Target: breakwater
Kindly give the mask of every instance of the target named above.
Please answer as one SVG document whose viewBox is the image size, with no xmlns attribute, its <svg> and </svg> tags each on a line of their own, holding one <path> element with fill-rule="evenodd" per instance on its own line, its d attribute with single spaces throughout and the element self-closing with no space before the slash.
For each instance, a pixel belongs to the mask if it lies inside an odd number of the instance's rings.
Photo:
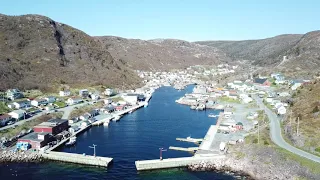
<svg viewBox="0 0 320 180">
<path fill-rule="evenodd" d="M 0 161 L 1 163 L 14 162 L 40 162 L 44 160 L 42 155 L 38 153 L 32 152 L 22 152 L 4 151 L 0 151 Z"/>
</svg>

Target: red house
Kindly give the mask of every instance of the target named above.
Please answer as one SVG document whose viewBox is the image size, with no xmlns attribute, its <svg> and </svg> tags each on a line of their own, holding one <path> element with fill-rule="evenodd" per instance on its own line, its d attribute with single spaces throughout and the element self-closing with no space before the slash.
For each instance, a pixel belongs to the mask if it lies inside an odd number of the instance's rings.
<svg viewBox="0 0 320 180">
<path fill-rule="evenodd" d="M 49 133 L 37 133 L 33 132 L 31 133 L 26 135 L 18 139 L 18 142 L 26 142 L 30 144 L 32 149 L 38 149 L 38 150 L 43 147 L 47 145 L 48 142 L 50 142 L 50 138 Z"/>
<path fill-rule="evenodd" d="M 69 126 L 68 124 L 68 120 L 62 119 L 52 119 L 45 122 L 44 122 L 38 125 L 33 127 L 34 132 L 39 133 L 49 133 L 53 135 L 59 134 L 60 133 L 65 130 L 68 130 Z"/>
<path fill-rule="evenodd" d="M 271 86 L 271 82 L 266 78 L 255 78 L 254 81 L 255 84 L 262 86 Z"/>
</svg>

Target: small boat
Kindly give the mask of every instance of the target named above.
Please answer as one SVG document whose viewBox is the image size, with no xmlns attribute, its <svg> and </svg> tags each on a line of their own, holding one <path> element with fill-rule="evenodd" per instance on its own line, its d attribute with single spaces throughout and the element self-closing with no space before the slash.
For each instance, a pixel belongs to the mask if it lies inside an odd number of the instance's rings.
<svg viewBox="0 0 320 180">
<path fill-rule="evenodd" d="M 75 137 L 71 137 L 69 141 L 70 142 L 68 142 L 64 145 L 69 146 L 73 146 L 76 142 L 76 137 L 74 136 Z"/>
<path fill-rule="evenodd" d="M 107 121 L 102 124 L 107 127 L 109 126 L 109 121 Z"/>
<path fill-rule="evenodd" d="M 193 110 L 197 108 L 197 106 L 194 106 L 194 105 L 190 107 L 190 109 L 194 109 Z"/>
<path fill-rule="evenodd" d="M 214 118 L 219 116 L 220 115 L 213 114 L 209 114 L 208 117 L 210 117 Z"/>
<path fill-rule="evenodd" d="M 115 121 L 119 121 L 121 117 L 120 115 L 117 115 L 111 120 Z"/>
<path fill-rule="evenodd" d="M 148 102 L 146 102 L 144 106 L 144 107 L 148 107 Z"/>
</svg>

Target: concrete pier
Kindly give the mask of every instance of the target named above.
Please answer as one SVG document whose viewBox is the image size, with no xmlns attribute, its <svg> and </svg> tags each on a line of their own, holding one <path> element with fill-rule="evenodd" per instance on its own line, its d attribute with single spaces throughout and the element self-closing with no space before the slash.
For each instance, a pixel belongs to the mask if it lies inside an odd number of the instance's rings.
<svg viewBox="0 0 320 180">
<path fill-rule="evenodd" d="M 203 139 L 189 138 L 176 138 L 177 142 L 178 141 L 188 142 L 199 143 L 203 141 Z"/>
<path fill-rule="evenodd" d="M 51 152 L 44 153 L 42 154 L 44 158 L 57 161 L 67 162 L 79 164 L 90 165 L 95 166 L 108 167 L 109 163 L 112 162 L 113 159 L 112 158 L 104 157 L 92 156 L 79 154 L 69 153 L 59 152 L 49 151 Z"/>
<path fill-rule="evenodd" d="M 190 152 L 194 152 L 198 150 L 198 147 L 187 147 L 189 148 L 178 147 L 170 146 L 169 149 L 172 150 L 185 151 Z"/>
<path fill-rule="evenodd" d="M 202 161 L 213 161 L 217 159 L 225 158 L 225 156 L 223 155 L 216 155 L 218 156 L 204 157 L 188 157 L 176 158 L 172 158 L 160 160 L 159 159 L 155 160 L 151 160 L 135 161 L 136 169 L 139 170 L 146 170 L 163 169 L 168 168 L 185 167 L 192 164 L 196 163 L 200 163 Z"/>
</svg>

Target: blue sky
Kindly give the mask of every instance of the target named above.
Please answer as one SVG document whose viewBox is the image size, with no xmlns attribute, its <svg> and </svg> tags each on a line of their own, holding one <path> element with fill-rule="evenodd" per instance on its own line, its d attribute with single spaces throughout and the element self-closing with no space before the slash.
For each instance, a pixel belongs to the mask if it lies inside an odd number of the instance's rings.
<svg viewBox="0 0 320 180">
<path fill-rule="evenodd" d="M 320 2 L 307 0 L 300 1 L 296 0 L 217 0 L 139 0 L 115 0 L 111 1 L 105 0 L 28 0 L 1 0 L 0 13 L 8 15 L 37 14 L 45 15 L 56 21 L 70 25 L 85 32 L 90 35 L 98 36 L 105 35 L 111 35 L 129 38 L 149 39 L 162 38 L 169 38 L 182 39 L 190 41 L 203 40 L 230 40 L 257 39 L 275 36 L 282 34 L 299 34 L 320 29 L 320 23 L 318 18 L 320 17 Z"/>
</svg>

